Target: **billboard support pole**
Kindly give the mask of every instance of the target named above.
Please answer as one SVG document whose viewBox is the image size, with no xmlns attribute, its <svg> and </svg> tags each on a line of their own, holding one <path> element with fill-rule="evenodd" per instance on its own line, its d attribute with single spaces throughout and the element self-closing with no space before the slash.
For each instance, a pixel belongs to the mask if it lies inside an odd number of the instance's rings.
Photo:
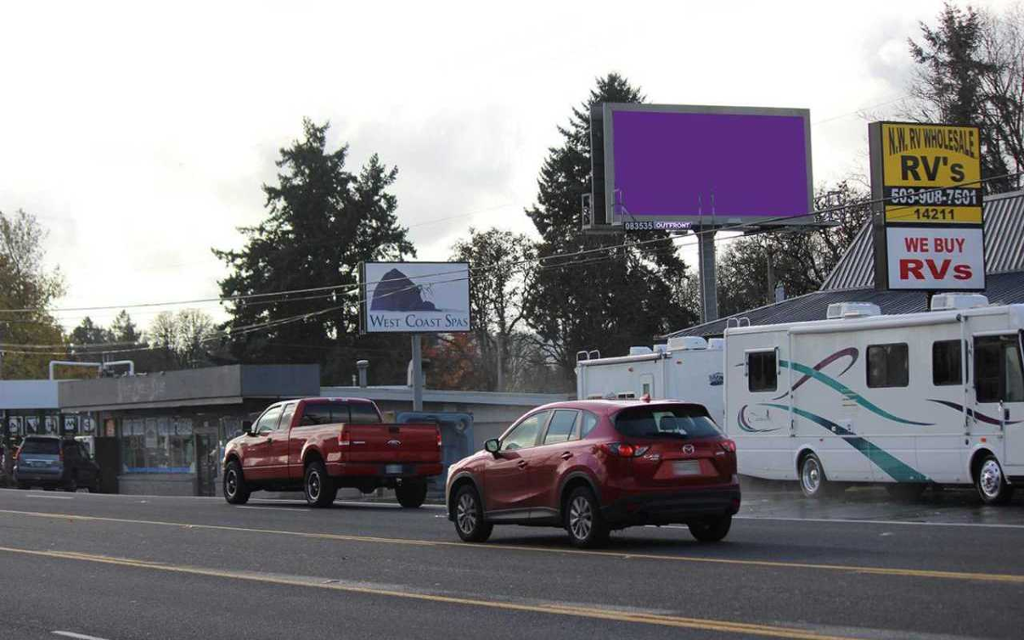
<svg viewBox="0 0 1024 640">
<path fill-rule="evenodd" d="M 715 232 L 713 227 L 705 227 L 697 226 L 694 231 L 698 236 L 699 267 L 700 275 L 701 319 L 702 323 L 710 322 L 718 319 L 717 287 L 716 282 L 716 251 L 714 238 Z"/>
<path fill-rule="evenodd" d="M 413 379 L 413 410 L 418 412 L 423 410 L 423 384 L 422 361 L 422 351 L 421 334 L 417 333 L 411 336 L 412 343 Z"/>
</svg>

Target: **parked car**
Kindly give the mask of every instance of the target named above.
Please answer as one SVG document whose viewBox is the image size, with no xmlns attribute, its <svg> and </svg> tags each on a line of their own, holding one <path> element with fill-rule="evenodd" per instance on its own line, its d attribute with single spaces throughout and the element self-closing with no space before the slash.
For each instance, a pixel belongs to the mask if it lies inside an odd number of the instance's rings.
<svg viewBox="0 0 1024 640">
<path fill-rule="evenodd" d="M 371 400 L 355 398 L 310 398 L 275 403 L 266 409 L 253 424 L 245 424 L 246 433 L 227 443 L 224 459 L 223 494 L 230 504 L 244 504 L 255 490 L 291 491 L 300 489 L 311 506 L 325 507 L 333 503 L 340 487 L 352 487 L 369 493 L 380 487 L 394 488 L 400 505 L 407 508 L 418 508 L 426 499 L 428 478 L 442 473 L 440 429 L 436 424 L 384 424 L 378 407 Z"/>
<path fill-rule="evenodd" d="M 446 494 L 448 514 L 462 540 L 482 543 L 489 537 L 495 524 L 565 527 L 573 545 L 590 548 L 606 542 L 610 531 L 635 525 L 683 523 L 699 541 L 719 541 L 727 535 L 741 499 L 734 442 L 722 436 L 703 405 L 668 401 L 597 401 L 556 402 L 528 412 L 499 438 L 486 441 L 484 450 L 459 462 L 450 468 Z"/>
<path fill-rule="evenodd" d="M 35 485 L 48 489 L 59 488 L 72 492 L 83 486 L 91 492 L 98 491 L 100 468 L 88 453 L 74 439 L 64 439 L 54 436 L 26 436 L 15 454 L 13 476 L 19 489 L 28 489 Z"/>
</svg>

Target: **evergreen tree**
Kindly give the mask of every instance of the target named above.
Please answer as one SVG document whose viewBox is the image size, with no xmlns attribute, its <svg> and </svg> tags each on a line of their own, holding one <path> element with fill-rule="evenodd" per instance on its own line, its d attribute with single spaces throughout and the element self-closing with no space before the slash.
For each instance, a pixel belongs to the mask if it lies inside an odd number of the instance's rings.
<svg viewBox="0 0 1024 640">
<path fill-rule="evenodd" d="M 567 258 L 557 256 L 631 241 L 627 236 L 582 236 L 580 231 L 581 195 L 591 192 L 590 107 L 603 102 L 638 103 L 645 101 L 641 91 L 615 72 L 600 78 L 584 104 L 573 109 L 568 125 L 557 129 L 563 138 L 561 146 L 551 148 L 539 174 L 537 203 L 526 211 L 542 237 L 537 254 L 543 261 L 526 298 L 527 322 L 540 337 L 549 357 L 561 367 L 566 388 L 573 384 L 576 352 L 600 347 L 605 354 L 624 354 L 631 345 L 651 343 L 654 336 L 690 325 L 698 311 L 679 304 L 686 284 L 686 266 L 670 241 L 640 245 L 633 242 L 625 248 Z M 668 236 L 663 232 L 656 232 L 643 240 Z"/>
<path fill-rule="evenodd" d="M 910 116 L 923 122 L 981 125 L 982 176 L 996 179 L 986 183 L 986 191 L 997 192 L 1009 190 L 1018 182 L 1012 178 L 996 178 L 1010 173 L 1004 151 L 1004 144 L 999 135 L 999 117 L 993 117 L 993 109 L 997 104 L 986 90 L 986 79 L 999 78 L 1001 74 L 1000 64 L 985 55 L 985 26 L 981 14 L 972 7 L 962 10 L 953 4 L 946 4 L 935 27 L 921 23 L 922 42 L 909 41 L 910 52 L 918 68 L 909 90 L 915 99 Z M 1019 84 L 1022 78 L 1018 77 L 1011 84 Z M 1018 113 L 1016 131 L 1020 132 Z"/>
<path fill-rule="evenodd" d="M 334 291 L 265 297 L 228 303 L 231 318 L 223 328 L 237 332 L 228 345 L 234 357 L 241 361 L 273 363 L 320 362 L 324 381 L 349 382 L 357 359 L 376 355 L 374 371 L 381 379 L 403 380 L 408 349 L 403 339 L 389 336 L 358 336 L 358 264 L 365 261 L 398 260 L 415 252 L 396 216 L 397 200 L 389 191 L 397 178 L 397 168 L 387 168 L 374 154 L 356 176 L 346 169 L 347 145 L 333 151 L 327 149 L 328 124 L 319 125 L 305 119 L 303 137 L 279 152 L 277 185 L 265 185 L 267 217 L 257 226 L 239 229 L 247 240 L 240 251 L 213 250 L 232 271 L 220 284 L 223 297 L 319 287 L 338 286 Z M 249 332 L 246 327 L 282 320 L 280 325 Z"/>
</svg>

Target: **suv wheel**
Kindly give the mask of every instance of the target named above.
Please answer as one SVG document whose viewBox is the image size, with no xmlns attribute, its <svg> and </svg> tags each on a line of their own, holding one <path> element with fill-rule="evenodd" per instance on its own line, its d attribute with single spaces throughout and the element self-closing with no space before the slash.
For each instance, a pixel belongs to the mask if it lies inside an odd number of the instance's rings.
<svg viewBox="0 0 1024 640">
<path fill-rule="evenodd" d="M 732 515 L 727 515 L 715 518 L 709 518 L 699 522 L 687 524 L 689 529 L 694 538 L 701 542 L 718 542 L 725 538 L 731 528 Z"/>
<path fill-rule="evenodd" d="M 1000 464 L 994 455 L 987 455 L 982 461 L 978 469 L 975 480 L 975 484 L 980 497 L 987 504 L 994 505 L 1008 503 L 1012 496 L 1013 487 L 1007 483 Z"/>
<path fill-rule="evenodd" d="M 323 508 L 330 506 L 334 501 L 337 495 L 337 489 L 333 481 L 327 473 L 325 465 L 320 460 L 314 460 L 306 466 L 304 478 L 304 492 L 307 503 L 314 507 Z"/>
<path fill-rule="evenodd" d="M 399 503 L 403 508 L 418 508 L 424 503 L 427 493 L 427 483 L 422 480 L 407 480 L 396 486 L 396 496 Z"/>
<path fill-rule="evenodd" d="M 227 465 L 224 472 L 223 481 L 223 494 L 226 500 L 230 504 L 244 504 L 248 501 L 251 492 L 244 479 L 241 467 L 237 460 L 231 460 Z"/>
<path fill-rule="evenodd" d="M 459 489 L 455 498 L 455 528 L 460 538 L 467 542 L 485 542 L 491 535 L 494 525 L 484 520 L 482 504 L 478 494 L 474 487 L 468 484 Z"/>
<path fill-rule="evenodd" d="M 565 526 L 573 545 L 582 548 L 591 548 L 603 545 L 607 542 L 609 535 L 609 530 L 601 514 L 599 505 L 592 491 L 585 487 L 577 487 L 569 495 L 564 512 Z"/>
</svg>

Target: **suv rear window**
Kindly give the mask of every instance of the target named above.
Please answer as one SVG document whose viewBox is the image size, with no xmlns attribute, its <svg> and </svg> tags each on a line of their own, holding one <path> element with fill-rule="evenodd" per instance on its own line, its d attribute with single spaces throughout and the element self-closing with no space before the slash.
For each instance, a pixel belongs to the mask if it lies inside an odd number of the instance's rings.
<svg viewBox="0 0 1024 640">
<path fill-rule="evenodd" d="M 685 439 L 711 437 L 721 435 L 714 423 L 702 408 L 683 405 L 664 405 L 660 406 L 641 406 L 624 409 L 615 416 L 614 423 L 616 431 L 623 436 L 642 438 L 655 438 L 660 437 Z"/>
<path fill-rule="evenodd" d="M 27 438 L 22 445 L 21 452 L 25 454 L 58 455 L 60 451 L 60 444 L 58 440 L 52 439 L 39 439 Z"/>
</svg>

